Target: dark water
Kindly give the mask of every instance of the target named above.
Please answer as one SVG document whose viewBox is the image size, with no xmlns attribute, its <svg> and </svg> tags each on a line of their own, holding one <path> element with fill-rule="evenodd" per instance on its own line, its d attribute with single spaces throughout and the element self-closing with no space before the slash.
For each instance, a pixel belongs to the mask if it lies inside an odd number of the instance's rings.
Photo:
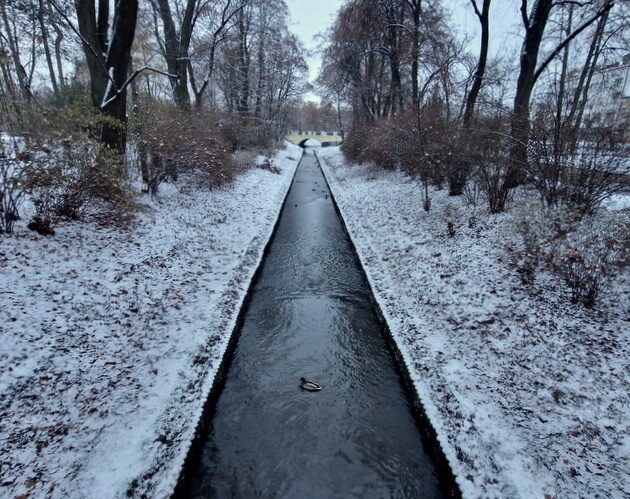
<svg viewBox="0 0 630 499">
<path fill-rule="evenodd" d="M 442 497 L 433 466 L 425 452 L 406 396 L 369 297 L 368 286 L 332 202 L 322 174 L 312 152 L 307 150 L 298 170 L 246 314 L 234 358 L 227 375 L 224 389 L 218 399 L 201 460 L 185 493 L 190 497 L 285 497 L 289 498 L 360 497 Z M 298 389 L 301 375 L 319 381 L 323 391 L 314 394 Z"/>
</svg>

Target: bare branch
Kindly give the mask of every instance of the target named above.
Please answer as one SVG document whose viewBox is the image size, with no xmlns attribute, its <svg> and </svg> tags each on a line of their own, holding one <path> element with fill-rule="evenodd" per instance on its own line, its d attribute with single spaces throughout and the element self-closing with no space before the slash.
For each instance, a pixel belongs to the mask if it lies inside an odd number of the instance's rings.
<svg viewBox="0 0 630 499">
<path fill-rule="evenodd" d="M 476 0 L 470 0 L 476 14 L 480 19 L 481 17 L 481 13 L 476 2 Z"/>
<path fill-rule="evenodd" d="M 522 0 L 521 2 L 521 6 L 520 10 L 523 23 L 526 29 L 529 29 L 529 20 L 527 10 L 527 0 Z"/>
<path fill-rule="evenodd" d="M 53 0 L 48 0 L 53 9 L 57 11 L 60 15 L 66 22 L 72 31 L 80 38 L 82 42 L 89 50 L 102 67 L 107 78 L 114 87 L 117 88 L 116 82 L 112 79 L 107 67 L 101 55 L 99 55 L 94 47 L 85 38 L 74 25 L 71 20 L 64 11 L 57 6 Z"/>
<path fill-rule="evenodd" d="M 563 42 L 558 45 L 542 63 L 534 75 L 534 81 L 536 81 L 545 69 L 560 52 L 575 38 L 590 25 L 611 9 L 614 5 L 614 0 L 607 0 L 605 4 L 591 17 L 569 35 Z"/>
<path fill-rule="evenodd" d="M 121 88 L 116 91 L 111 97 L 105 96 L 103 101 L 100 107 L 101 110 L 103 110 L 118 98 L 122 94 L 126 91 L 127 87 L 135 80 L 135 78 L 145 71 L 150 71 L 167 76 L 171 78 L 179 79 L 179 76 L 154 68 L 145 66 L 133 72 L 129 77 L 123 84 Z M 110 76 L 110 80 L 113 81 L 113 80 Z"/>
</svg>

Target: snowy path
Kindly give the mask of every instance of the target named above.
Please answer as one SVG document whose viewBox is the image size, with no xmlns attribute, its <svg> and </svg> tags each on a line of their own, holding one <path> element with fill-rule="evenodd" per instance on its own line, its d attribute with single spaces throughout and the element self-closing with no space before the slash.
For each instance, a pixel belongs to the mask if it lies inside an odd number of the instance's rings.
<svg viewBox="0 0 630 499">
<path fill-rule="evenodd" d="M 628 497 L 630 493 L 630 377 L 630 286 L 627 272 L 618 279 L 595 313 L 569 304 L 563 288 L 543 272 L 533 289 L 524 287 L 511 267 L 506 247 L 516 242 L 512 215 L 489 216 L 477 210 L 477 226 L 471 230 L 467 224 L 471 209 L 442 191 L 434 191 L 431 213 L 423 212 L 420 184 L 401 173 L 347 164 L 337 147 L 319 152 L 324 170 L 382 310 L 404 356 L 416 386 L 465 497 Z M 446 220 L 455 220 L 457 236 L 448 236 Z M 627 210 L 605 216 L 628 217 Z"/>
<path fill-rule="evenodd" d="M 245 173 L 224 190 L 180 192 L 165 188 L 157 200 L 145 199 L 147 210 L 128 232 L 75 223 L 61 226 L 54 238 L 44 239 L 20 227 L 14 237 L 0 237 L 0 448 L 0 496 L 111 497 L 145 493 L 155 498 L 168 495 L 175 483 L 198 418 L 230 336 L 238 310 L 269 238 L 302 150 L 292 145 L 278 153 L 275 163 L 283 169 L 280 176 L 257 168 Z"/>
</svg>

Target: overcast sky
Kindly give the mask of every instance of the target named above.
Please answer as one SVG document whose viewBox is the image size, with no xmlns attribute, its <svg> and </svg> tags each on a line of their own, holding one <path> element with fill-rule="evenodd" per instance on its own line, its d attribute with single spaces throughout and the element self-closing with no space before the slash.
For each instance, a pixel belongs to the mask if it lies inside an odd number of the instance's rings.
<svg viewBox="0 0 630 499">
<path fill-rule="evenodd" d="M 323 34 L 333 23 L 337 12 L 342 4 L 343 0 L 286 0 L 291 16 L 290 26 L 292 30 L 302 41 L 309 51 L 308 62 L 310 70 L 310 78 L 311 82 L 315 80 L 321 67 L 321 59 L 318 51 L 319 47 L 318 34 Z M 518 0 L 496 0 L 491 4 L 490 23 L 491 36 L 490 57 L 498 55 L 515 58 L 520 46 L 521 28 L 519 24 L 520 16 L 518 9 Z M 467 37 L 470 41 L 470 50 L 476 54 L 479 48 L 479 28 L 478 21 L 468 0 L 444 0 L 444 4 L 450 14 L 450 25 L 457 30 L 460 38 Z M 315 96 L 311 95 L 307 99 L 318 100 Z"/>
</svg>

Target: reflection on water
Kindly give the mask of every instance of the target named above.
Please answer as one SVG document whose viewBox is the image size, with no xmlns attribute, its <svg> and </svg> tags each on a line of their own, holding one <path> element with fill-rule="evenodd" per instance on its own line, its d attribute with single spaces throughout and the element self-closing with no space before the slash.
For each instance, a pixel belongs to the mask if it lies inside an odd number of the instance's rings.
<svg viewBox="0 0 630 499">
<path fill-rule="evenodd" d="M 285 204 L 270 250 L 254 289 L 233 360 L 215 410 L 199 466 L 187 488 L 189 497 L 441 497 L 432 463 L 423 450 L 420 436 L 370 300 L 367 285 L 331 200 L 326 184 L 312 152 L 307 149 Z M 298 389 L 301 375 L 319 381 L 323 391 L 313 394 Z"/>
</svg>

